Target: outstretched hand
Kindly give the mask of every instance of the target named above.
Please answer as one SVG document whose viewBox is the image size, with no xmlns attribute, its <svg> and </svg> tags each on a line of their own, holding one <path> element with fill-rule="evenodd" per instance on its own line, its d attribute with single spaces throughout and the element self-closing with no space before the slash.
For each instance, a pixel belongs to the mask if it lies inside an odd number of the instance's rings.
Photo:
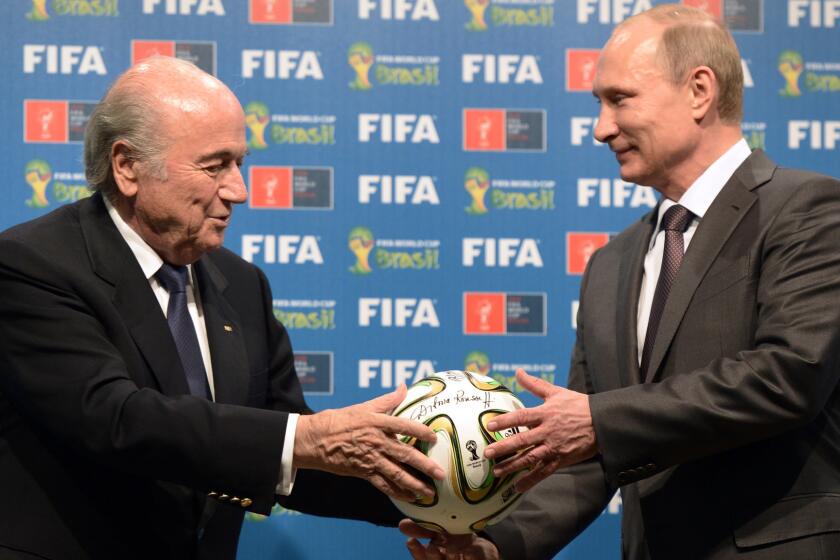
<svg viewBox="0 0 840 560">
<path fill-rule="evenodd" d="M 307 468 L 363 478 L 388 496 L 411 502 L 418 496 L 434 496 L 434 489 L 420 479 L 416 471 L 438 480 L 444 479 L 444 471 L 437 463 L 413 447 L 397 440 L 396 435 L 410 436 L 423 441 L 434 442 L 437 436 L 434 431 L 421 423 L 389 415 L 406 396 L 405 384 L 393 392 L 363 403 L 339 409 L 327 410 L 311 415 L 299 416 L 296 432 L 293 465 L 297 468 Z"/>
<path fill-rule="evenodd" d="M 595 437 L 587 395 L 560 387 L 528 374 L 520 368 L 516 373 L 516 381 L 527 390 L 545 401 L 542 405 L 532 408 L 525 408 L 496 417 L 488 425 L 488 430 L 499 431 L 518 426 L 525 426 L 530 429 L 487 446 L 484 455 L 488 458 L 506 457 L 523 450 L 520 455 L 509 458 L 497 464 L 493 471 L 496 476 L 502 476 L 526 468 L 532 469 L 516 481 L 516 489 L 523 493 L 561 467 L 569 466 L 593 457 L 597 452 Z"/>
<path fill-rule="evenodd" d="M 427 529 L 408 519 L 403 519 L 399 525 L 400 531 L 408 537 L 407 547 L 414 560 L 441 560 L 455 558 L 462 560 L 500 560 L 499 552 L 493 543 L 472 533 L 465 535 L 442 534 Z M 425 545 L 417 539 L 430 539 Z"/>
</svg>

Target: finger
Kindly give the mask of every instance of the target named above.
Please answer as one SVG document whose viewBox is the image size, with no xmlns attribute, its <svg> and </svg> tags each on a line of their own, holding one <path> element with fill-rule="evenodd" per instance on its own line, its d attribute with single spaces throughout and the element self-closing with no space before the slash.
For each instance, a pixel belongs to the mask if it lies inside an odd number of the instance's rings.
<svg viewBox="0 0 840 560">
<path fill-rule="evenodd" d="M 525 370 L 520 368 L 516 372 L 516 379 L 519 384 L 530 392 L 544 400 L 549 396 L 561 388 L 537 377 L 529 375 Z"/>
<path fill-rule="evenodd" d="M 413 501 L 418 496 L 422 496 L 430 498 L 434 496 L 436 492 L 434 486 L 425 481 L 418 478 L 415 474 L 404 468 L 401 464 L 395 463 L 386 457 L 380 457 L 375 466 L 377 474 L 387 479 L 392 484 L 406 491 L 411 493 L 409 501 Z"/>
<path fill-rule="evenodd" d="M 404 383 L 392 392 L 370 400 L 360 404 L 360 406 L 371 411 L 389 414 L 403 401 L 406 395 L 407 389 Z"/>
<path fill-rule="evenodd" d="M 410 519 L 404 519 L 399 522 L 399 530 L 406 536 L 414 538 L 426 538 L 431 539 L 436 537 L 439 534 L 423 527 Z"/>
<path fill-rule="evenodd" d="M 383 414 L 379 414 L 375 416 L 374 422 L 377 427 L 390 434 L 395 435 L 410 436 L 428 442 L 433 443 L 437 441 L 437 435 L 433 430 L 424 424 L 416 421 L 405 418 L 395 417 Z"/>
<path fill-rule="evenodd" d="M 498 478 L 539 464 L 540 463 L 539 458 L 530 453 L 525 453 L 510 458 L 495 465 L 493 471 L 494 476 Z"/>
<path fill-rule="evenodd" d="M 443 480 L 445 477 L 445 473 L 441 466 L 435 461 L 414 447 L 401 443 L 395 440 L 386 440 L 380 448 L 385 456 L 391 461 L 412 467 L 429 477 L 438 480 Z"/>
<path fill-rule="evenodd" d="M 394 484 L 385 477 L 378 474 L 372 474 L 364 478 L 379 491 L 391 498 L 394 499 L 411 503 L 415 500 L 416 495 Z"/>
<path fill-rule="evenodd" d="M 410 538 L 407 542 L 406 545 L 413 560 L 427 560 L 427 556 L 425 550 L 425 548 L 419 541 L 414 538 Z"/>
<path fill-rule="evenodd" d="M 485 457 L 489 458 L 504 457 L 533 446 L 543 444 L 542 435 L 539 430 L 528 430 L 494 443 L 487 447 L 484 452 Z"/>
<path fill-rule="evenodd" d="M 525 474 L 515 482 L 515 488 L 518 492 L 523 493 L 529 490 L 556 471 L 559 466 L 553 462 L 546 465 L 542 464 L 535 469 Z"/>
<path fill-rule="evenodd" d="M 525 426 L 529 427 L 537 425 L 541 423 L 543 419 L 542 414 L 542 406 L 532 408 L 525 408 L 503 414 L 494 418 L 488 422 L 487 427 L 490 431 L 498 432 L 507 428 Z"/>
</svg>

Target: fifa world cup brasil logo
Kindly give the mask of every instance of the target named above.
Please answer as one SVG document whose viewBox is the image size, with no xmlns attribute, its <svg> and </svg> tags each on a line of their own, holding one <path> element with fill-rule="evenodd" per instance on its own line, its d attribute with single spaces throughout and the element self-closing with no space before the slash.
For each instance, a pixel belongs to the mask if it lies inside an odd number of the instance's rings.
<svg viewBox="0 0 840 560">
<path fill-rule="evenodd" d="M 490 361 L 488 356 L 486 353 L 479 351 L 472 351 L 465 357 L 465 371 L 477 373 L 483 375 L 488 376 L 490 372 Z"/>
<path fill-rule="evenodd" d="M 798 84 L 799 78 L 804 68 L 802 56 L 797 52 L 792 50 L 788 50 L 781 53 L 778 60 L 778 70 L 785 79 L 786 85 L 784 89 L 780 91 L 781 95 L 787 97 L 797 97 L 801 95 L 801 91 Z"/>
<path fill-rule="evenodd" d="M 245 116 L 245 123 L 251 133 L 251 137 L 248 143 L 249 147 L 255 149 L 263 149 L 267 148 L 265 136 L 265 131 L 270 119 L 268 109 L 266 105 L 260 102 L 251 102 L 244 108 Z"/>
<path fill-rule="evenodd" d="M 348 63 L 356 74 L 355 79 L 349 84 L 351 89 L 362 90 L 368 90 L 373 87 L 369 80 L 369 72 L 373 64 L 373 51 L 369 44 L 362 42 L 356 42 L 348 50 Z"/>
<path fill-rule="evenodd" d="M 32 11 L 25 15 L 27 18 L 34 21 L 44 21 L 49 19 L 49 15 L 47 11 L 46 2 L 48 0 L 32 0 Z"/>
<path fill-rule="evenodd" d="M 374 239 L 371 230 L 363 226 L 359 226 L 352 229 L 348 237 L 348 248 L 352 251 L 356 258 L 356 262 L 349 270 L 355 274 L 370 274 L 372 269 L 369 263 L 369 256 L 374 246 Z"/>
<path fill-rule="evenodd" d="M 26 204 L 31 207 L 38 208 L 46 207 L 49 203 L 46 197 L 46 190 L 52 178 L 52 172 L 48 163 L 42 160 L 32 160 L 25 166 L 25 179 L 32 189 L 33 193 L 32 198 L 27 200 Z"/>
<path fill-rule="evenodd" d="M 464 187 L 471 197 L 473 202 L 466 209 L 467 213 L 472 214 L 484 214 L 488 212 L 484 199 L 490 184 L 489 176 L 486 170 L 478 167 L 472 167 L 467 170 L 465 177 Z"/>
<path fill-rule="evenodd" d="M 472 17 L 471 21 L 466 24 L 466 29 L 472 31 L 486 31 L 488 28 L 485 18 L 485 12 L 489 4 L 489 0 L 464 0 L 465 5 L 471 13 Z"/>
</svg>

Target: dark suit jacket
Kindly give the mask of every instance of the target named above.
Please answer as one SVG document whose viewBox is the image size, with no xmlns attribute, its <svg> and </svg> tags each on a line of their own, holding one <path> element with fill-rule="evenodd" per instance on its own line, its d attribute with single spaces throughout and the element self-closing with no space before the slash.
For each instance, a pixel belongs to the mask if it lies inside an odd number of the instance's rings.
<svg viewBox="0 0 840 560">
<path fill-rule="evenodd" d="M 287 331 L 273 318 L 269 284 L 261 271 L 223 248 L 203 256 L 195 265 L 212 357 L 217 402 L 191 396 L 165 317 L 134 256 L 114 226 L 98 194 L 0 234 L 0 521 L 0 557 L 17 549 L 52 559 L 179 558 L 233 558 L 244 510 L 267 514 L 273 506 L 288 412 L 308 412 L 294 368 Z M 381 523 L 394 523 L 401 517 L 386 498 L 361 481 L 300 470 L 293 495 L 282 502 L 288 507 L 317 514 L 364 518 Z M 207 497 L 210 491 L 231 497 L 223 501 Z"/>
<path fill-rule="evenodd" d="M 621 487 L 623 502 L 623 554 L 629 559 L 833 558 L 837 550 L 811 555 L 804 546 L 821 547 L 820 538 L 839 539 L 840 523 L 840 182 L 825 176 L 779 168 L 758 150 L 739 167 L 709 208 L 689 245 L 662 317 L 646 380 L 640 379 L 636 339 L 637 307 L 645 255 L 656 223 L 655 210 L 623 232 L 591 258 L 581 286 L 577 336 L 569 378 L 570 388 L 588 393 L 600 456 L 595 460 L 556 473 L 535 489 L 509 519 L 488 531 L 508 559 L 549 558 L 599 515 L 617 487 Z"/>
</svg>

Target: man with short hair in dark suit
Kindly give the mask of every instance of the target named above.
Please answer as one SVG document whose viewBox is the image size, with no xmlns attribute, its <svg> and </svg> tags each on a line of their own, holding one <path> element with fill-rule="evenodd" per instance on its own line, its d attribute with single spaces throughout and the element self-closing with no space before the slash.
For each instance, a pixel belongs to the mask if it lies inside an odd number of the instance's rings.
<svg viewBox="0 0 840 560">
<path fill-rule="evenodd" d="M 551 558 L 601 513 L 617 488 L 623 498 L 622 557 L 631 560 L 761 560 L 837 558 L 840 545 L 840 182 L 829 177 L 779 167 L 760 151 L 751 152 L 741 135 L 743 77 L 739 52 L 727 29 L 701 10 L 667 3 L 620 23 L 601 52 L 593 92 L 602 106 L 594 135 L 615 153 L 623 180 L 654 186 L 664 197 L 658 207 L 591 256 L 583 280 L 568 391 L 518 371 L 516 380 L 545 401 L 543 405 L 498 417 L 489 430 L 524 425 L 532 429 L 487 447 L 488 458 L 520 454 L 496 466 L 499 475 L 530 466 L 517 485 L 521 491 L 537 485 L 513 514 L 482 536 L 440 538 L 410 523 L 402 523 L 415 559 L 435 559 L 447 550 L 470 559 L 530 560 Z M 433 538 L 425 547 L 415 538 Z"/>
<path fill-rule="evenodd" d="M 435 433 L 421 424 L 387 415 L 403 398 L 406 388 L 360 405 L 312 414 L 304 402 L 287 333 L 273 315 L 270 288 L 262 271 L 221 247 L 234 205 L 245 201 L 247 193 L 240 169 L 247 150 L 244 113 L 233 93 L 218 80 L 186 62 L 157 56 L 132 67 L 118 79 L 91 116 L 85 139 L 86 175 L 96 195 L 0 233 L 0 558 L 97 559 L 233 559 L 245 510 L 268 514 L 276 500 L 299 511 L 395 524 L 400 515 L 384 494 L 406 500 L 433 491 L 417 472 L 441 479 L 442 469 L 417 450 L 396 440 L 397 433 L 434 441 Z"/>
</svg>

